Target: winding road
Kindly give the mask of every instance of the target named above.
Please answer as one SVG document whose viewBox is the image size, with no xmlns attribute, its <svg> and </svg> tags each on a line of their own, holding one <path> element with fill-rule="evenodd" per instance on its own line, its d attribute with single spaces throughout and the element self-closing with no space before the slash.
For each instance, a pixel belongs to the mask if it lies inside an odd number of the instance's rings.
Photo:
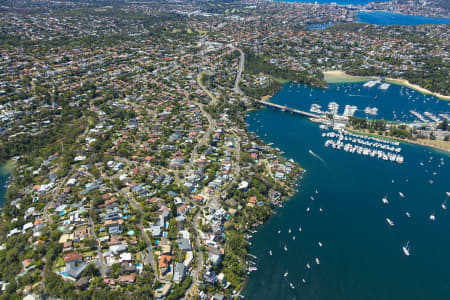
<svg viewBox="0 0 450 300">
<path fill-rule="evenodd" d="M 236 50 L 240 52 L 240 61 L 238 70 L 235 81 L 234 88 L 235 92 L 241 94 L 239 95 L 244 95 L 244 94 L 240 88 L 239 84 L 243 70 L 244 70 L 245 61 L 245 57 L 244 53 L 241 49 L 237 48 L 233 48 Z"/>
<path fill-rule="evenodd" d="M 196 145 L 193 151 L 188 165 L 185 170 L 186 175 L 191 169 L 196 156 L 198 147 L 205 144 L 212 132 L 214 132 L 217 126 L 216 121 L 204 109 L 204 105 L 198 102 L 194 102 L 200 109 L 203 115 L 208 119 L 209 125 L 207 133 L 203 137 L 201 141 Z M 196 254 L 197 262 L 195 267 L 191 272 L 193 279 L 192 283 L 188 290 L 186 291 L 184 299 L 188 300 L 192 297 L 198 282 L 199 276 L 204 264 L 203 259 L 203 252 L 201 250 Z M 240 79 L 244 68 L 245 58 L 243 51 L 238 48 L 233 48 L 241 53 L 239 68 L 235 80 L 234 88 L 235 92 L 244 95 L 239 86 Z M 240 171 L 239 163 L 240 157 L 240 137 L 234 130 L 233 133 L 236 139 L 236 161 L 234 171 L 234 182 L 237 178 Z M 202 212 L 199 210 L 193 219 L 193 224 L 194 228 L 197 233 L 195 237 L 196 242 L 196 246 L 200 249 L 201 241 L 198 234 L 199 230 L 199 216 Z M 217 98 L 201 83 L 201 73 L 197 77 L 197 82 L 200 87 L 212 100 L 210 105 L 213 105 L 217 103 Z"/>
<path fill-rule="evenodd" d="M 139 211 L 140 215 L 139 221 L 137 225 L 145 242 L 147 246 L 146 260 L 147 264 L 150 264 L 152 268 L 155 275 L 154 280 L 156 280 L 158 276 L 155 263 L 154 258 L 151 241 L 148 235 L 143 226 L 143 221 L 142 223 L 144 213 L 142 208 L 139 203 L 138 203 L 131 197 L 126 193 L 119 189 L 115 188 L 116 192 L 117 192 L 123 195 L 133 207 Z"/>
</svg>

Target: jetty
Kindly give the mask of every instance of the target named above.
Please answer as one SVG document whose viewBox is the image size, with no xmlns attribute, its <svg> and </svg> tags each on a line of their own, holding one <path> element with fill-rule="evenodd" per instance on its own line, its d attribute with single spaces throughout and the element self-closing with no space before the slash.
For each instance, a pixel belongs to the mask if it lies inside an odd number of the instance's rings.
<svg viewBox="0 0 450 300">
<path fill-rule="evenodd" d="M 272 103 L 260 100 L 257 100 L 257 102 L 265 106 L 277 109 L 279 109 L 283 112 L 291 112 L 292 114 L 296 114 L 307 117 L 312 118 L 319 118 L 322 116 L 317 114 L 296 109 L 285 106 L 287 105 L 284 106 Z"/>
</svg>

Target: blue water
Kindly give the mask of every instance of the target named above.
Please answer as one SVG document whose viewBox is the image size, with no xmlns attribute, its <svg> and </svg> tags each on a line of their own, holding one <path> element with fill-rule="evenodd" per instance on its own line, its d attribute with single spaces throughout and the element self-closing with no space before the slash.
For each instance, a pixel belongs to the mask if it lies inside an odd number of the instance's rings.
<svg viewBox="0 0 450 300">
<path fill-rule="evenodd" d="M 450 19 L 442 18 L 436 18 L 417 16 L 407 15 L 389 12 L 358 12 L 357 16 L 359 22 L 376 25 L 410 25 L 433 24 L 439 25 L 442 24 L 450 24 Z"/>
<path fill-rule="evenodd" d="M 3 207 L 4 199 L 6 191 L 6 189 L 4 186 L 8 178 L 9 174 L 3 168 L 1 164 L 0 165 L 0 208 Z"/>
<path fill-rule="evenodd" d="M 336 24 L 332 23 L 325 23 L 323 24 L 311 24 L 307 26 L 308 29 L 313 30 L 321 30 L 334 25 Z"/>
<path fill-rule="evenodd" d="M 316 103 L 322 106 L 321 111 L 327 110 L 329 102 L 335 102 L 339 104 L 339 115 L 344 112 L 345 105 L 354 105 L 358 107 L 358 111 L 354 114 L 358 117 L 365 117 L 364 109 L 367 107 L 378 107 L 378 113 L 376 118 L 388 120 L 411 121 L 419 121 L 415 116 L 410 113 L 410 109 L 422 113 L 427 111 L 437 116 L 441 113 L 446 113 L 450 114 L 450 101 L 441 100 L 434 96 L 426 95 L 409 88 L 393 84 L 386 90 L 380 90 L 378 85 L 370 88 L 362 86 L 365 83 L 339 83 L 337 84 L 330 84 L 328 89 L 315 88 L 301 84 L 285 84 L 284 88 L 271 99 L 272 102 L 307 111 L 311 109 L 311 104 Z"/>
<path fill-rule="evenodd" d="M 376 25 L 410 25 L 433 24 L 439 25 L 442 24 L 450 24 L 450 19 L 446 18 L 437 18 L 417 16 L 408 15 L 396 13 L 388 12 L 380 12 L 358 12 L 357 17 L 359 22 Z M 330 3 L 336 3 L 342 5 L 361 5 L 366 4 L 374 1 L 370 0 L 303 0 L 277 0 L 275 1 L 284 2 L 317 3 L 321 4 Z M 315 29 L 323 29 L 321 28 L 312 28 Z M 386 0 L 382 0 L 378 2 L 384 1 L 388 1 Z"/>
<path fill-rule="evenodd" d="M 450 291 L 450 211 L 443 211 L 440 207 L 450 189 L 450 158 L 447 154 L 412 144 L 401 144 L 405 163 L 399 164 L 324 147 L 319 125 L 297 116 L 270 109 L 262 109 L 251 113 L 247 119 L 249 130 L 256 133 L 267 143 L 271 142 L 285 152 L 285 156 L 299 162 L 307 171 L 303 179 L 299 181 L 299 192 L 280 209 L 253 236 L 250 252 L 258 257 L 257 262 L 258 271 L 251 273 L 243 293 L 246 299 L 290 299 L 351 300 L 355 299 L 380 300 L 398 300 L 449 299 Z M 410 240 L 411 256 L 407 257 L 402 253 L 402 246 Z M 288 95 L 286 86 L 275 98 L 282 102 L 281 95 Z M 396 222 L 394 227 L 388 227 L 386 217 Z M 387 193 L 389 204 L 383 205 L 381 199 Z M 430 222 L 429 216 L 436 212 L 436 222 Z M 325 161 L 323 162 L 309 153 L 310 149 Z M 320 257 L 320 265 L 315 264 L 314 257 Z M 324 95 L 332 99 L 336 94 L 327 95 L 330 90 Z M 312 265 L 310 271 L 305 267 L 308 262 Z M 406 210 L 412 215 L 410 220 L 405 214 Z M 405 195 L 404 200 L 398 195 L 399 191 Z M 318 245 L 319 241 L 323 243 L 322 249 Z M 375 89 L 372 93 L 383 93 Z M 288 271 L 287 279 L 282 275 Z M 290 289 L 289 282 L 296 288 Z M 444 164 L 439 167 L 442 157 Z M 286 245 L 288 252 L 282 249 Z M 302 232 L 297 231 L 301 225 Z M 310 206 L 310 212 L 305 211 Z M 290 227 L 293 233 L 288 233 Z"/>
</svg>

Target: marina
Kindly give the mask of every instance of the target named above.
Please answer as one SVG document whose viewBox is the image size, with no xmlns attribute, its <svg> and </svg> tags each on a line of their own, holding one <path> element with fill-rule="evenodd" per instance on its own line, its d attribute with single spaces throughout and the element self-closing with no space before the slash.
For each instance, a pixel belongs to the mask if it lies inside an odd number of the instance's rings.
<svg viewBox="0 0 450 300">
<path fill-rule="evenodd" d="M 337 130 L 333 130 L 290 114 L 283 114 L 278 110 L 263 109 L 251 113 L 247 120 L 251 131 L 258 128 L 260 138 L 285 152 L 286 156 L 300 163 L 307 171 L 303 179 L 299 182 L 298 193 L 282 206 L 253 237 L 251 251 L 259 257 L 257 271 L 252 272 L 242 294 L 248 299 L 368 299 L 447 299 L 446 283 L 450 262 L 446 259 L 450 246 L 450 238 L 447 233 L 450 228 L 450 219 L 445 209 L 450 178 L 450 169 L 445 161 L 449 158 L 445 154 L 415 145 L 399 143 L 395 141 Z M 382 100 L 382 94 L 401 89 L 392 84 L 386 91 L 376 87 L 368 88 L 373 94 L 367 98 L 374 102 Z M 372 150 L 403 157 L 403 163 L 387 163 L 383 158 L 371 157 Z M 342 149 L 347 143 L 354 147 L 370 148 L 370 152 L 350 155 Z M 329 102 L 334 102 L 345 110 L 344 106 L 339 97 L 327 97 L 318 109 L 328 109 Z M 272 102 L 296 108 L 298 100 L 280 99 L 277 93 Z M 327 140 L 340 141 L 344 144 L 338 152 L 330 143 L 328 147 L 323 146 Z M 384 105 L 377 105 L 379 116 L 385 111 Z M 350 87 L 341 86 L 340 91 L 349 93 Z M 425 114 L 425 110 L 415 110 L 431 121 Z M 429 112 L 438 117 L 439 113 L 429 108 Z M 311 102 L 317 103 L 312 91 Z M 282 277 L 288 269 L 289 273 L 287 278 Z M 401 110 L 396 109 L 397 115 L 402 116 Z M 424 279 L 421 274 L 431 274 Z M 292 94 L 297 94 L 293 85 Z M 380 95 L 375 101 L 375 93 Z M 394 225 L 390 225 L 386 219 L 390 220 Z M 410 255 L 405 255 L 404 247 Z M 354 104 L 359 107 L 370 106 Z M 347 107 L 348 113 L 353 108 Z M 259 124 L 264 124 L 262 131 Z"/>
<path fill-rule="evenodd" d="M 326 140 L 324 144 L 325 147 L 330 147 L 337 150 L 342 150 L 349 153 L 367 156 L 392 162 L 400 163 L 400 164 L 404 162 L 404 157 L 399 154 L 402 149 L 397 142 L 369 136 L 354 134 L 343 130 L 336 132 L 332 132 L 322 133 L 322 137 L 332 138 Z"/>
</svg>

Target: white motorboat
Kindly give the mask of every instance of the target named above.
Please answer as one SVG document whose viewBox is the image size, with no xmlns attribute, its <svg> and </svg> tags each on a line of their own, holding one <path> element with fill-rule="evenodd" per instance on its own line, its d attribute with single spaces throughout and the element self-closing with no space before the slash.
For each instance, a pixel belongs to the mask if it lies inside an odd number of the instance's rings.
<svg viewBox="0 0 450 300">
<path fill-rule="evenodd" d="M 286 278 L 288 276 L 288 272 L 285 272 L 283 276 Z"/>
<path fill-rule="evenodd" d="M 393 221 L 388 218 L 386 218 L 386 222 L 387 222 L 390 227 L 391 225 L 391 227 L 395 225 Z"/>
<path fill-rule="evenodd" d="M 286 248 L 286 244 L 284 247 L 284 251 L 288 251 L 287 246 Z"/>
<path fill-rule="evenodd" d="M 295 286 L 291 283 L 290 282 L 290 287 L 293 289 L 295 289 Z"/>
<path fill-rule="evenodd" d="M 411 214 L 408 212 L 405 213 L 408 218 L 411 218 Z"/>
<path fill-rule="evenodd" d="M 399 192 L 400 197 L 404 198 L 404 194 L 401 192 Z"/>
<path fill-rule="evenodd" d="M 385 205 L 389 203 L 387 197 L 387 193 L 382 199 L 383 204 L 385 204 Z"/>
<path fill-rule="evenodd" d="M 302 277 L 302 281 L 305 285 L 306 284 L 306 280 L 303 278 Z"/>
<path fill-rule="evenodd" d="M 320 262 L 319 258 L 315 258 L 316 264 L 319 265 L 320 263 Z"/>
<path fill-rule="evenodd" d="M 324 245 L 319 241 L 318 243 L 319 247 L 322 247 Z"/>
<path fill-rule="evenodd" d="M 311 267 L 309 263 L 306 264 L 307 269 L 310 269 Z"/>
<path fill-rule="evenodd" d="M 433 211 L 433 215 L 432 213 L 429 218 L 430 218 L 430 221 L 434 222 L 435 220 L 435 214 Z"/>
<path fill-rule="evenodd" d="M 269 252 L 270 256 L 272 256 L 272 251 L 270 249 Z"/>
<path fill-rule="evenodd" d="M 402 250 L 403 252 L 406 256 L 410 256 L 410 251 L 409 240 L 406 245 L 402 247 Z"/>
</svg>

